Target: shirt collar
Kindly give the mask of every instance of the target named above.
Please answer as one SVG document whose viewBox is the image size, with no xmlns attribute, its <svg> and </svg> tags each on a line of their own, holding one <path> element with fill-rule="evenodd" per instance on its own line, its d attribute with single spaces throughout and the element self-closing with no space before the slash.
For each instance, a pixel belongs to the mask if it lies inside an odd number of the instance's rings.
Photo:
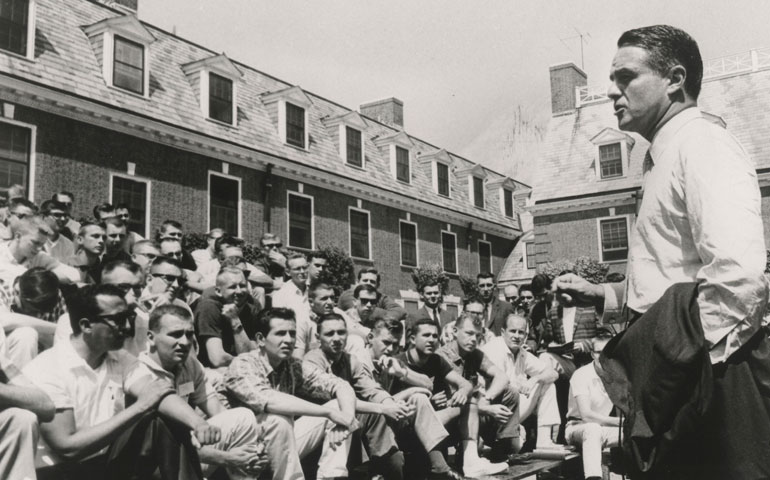
<svg viewBox="0 0 770 480">
<path fill-rule="evenodd" d="M 459 352 L 459 347 L 456 340 L 454 340 L 441 348 L 442 352 L 447 359 L 452 363 L 458 364 L 462 362 L 462 358 Z"/>
<path fill-rule="evenodd" d="M 148 367 L 151 371 L 159 375 L 171 378 L 175 378 L 174 374 L 165 369 L 153 359 L 147 351 L 144 351 L 139 354 L 138 360 Z M 188 358 L 185 362 L 189 361 L 189 355 Z"/>
<path fill-rule="evenodd" d="M 690 107 L 680 112 L 669 120 L 661 127 L 657 131 L 653 137 L 650 148 L 650 152 L 653 162 L 657 163 L 662 154 L 676 134 L 684 125 L 694 119 L 701 117 L 701 111 L 696 107 Z"/>
<path fill-rule="evenodd" d="M 58 349 L 57 362 L 60 365 L 70 370 L 73 370 L 79 368 L 85 368 L 89 371 L 95 370 L 87 363 L 85 359 L 80 356 L 72 344 L 72 337 L 57 343 L 55 347 L 53 347 Z M 110 361 L 116 361 L 115 352 L 110 351 L 106 353 L 105 357 L 100 367 Z"/>
</svg>

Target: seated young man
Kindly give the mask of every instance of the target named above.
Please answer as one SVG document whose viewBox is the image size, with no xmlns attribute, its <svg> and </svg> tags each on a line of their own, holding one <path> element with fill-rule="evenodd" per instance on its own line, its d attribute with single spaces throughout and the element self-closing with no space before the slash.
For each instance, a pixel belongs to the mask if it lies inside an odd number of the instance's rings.
<svg viewBox="0 0 770 480">
<path fill-rule="evenodd" d="M 554 383 L 558 377 L 557 373 L 544 362 L 523 348 L 528 334 L 528 319 L 518 314 L 511 314 L 506 318 L 501 337 L 496 337 L 486 344 L 481 349 L 496 366 L 505 372 L 511 388 L 519 393 L 518 411 L 519 421 L 523 422 L 535 412 L 537 419 L 537 436 L 536 447 L 541 448 L 551 448 L 555 446 L 552 437 L 553 430 L 560 425 L 560 420 Z"/>
<path fill-rule="evenodd" d="M 356 400 L 354 391 L 345 381 L 308 364 L 304 364 L 292 356 L 296 339 L 296 319 L 293 310 L 284 308 L 265 309 L 258 315 L 256 339 L 259 349 L 235 356 L 223 377 L 232 404 L 248 407 L 255 413 L 258 423 L 262 426 L 269 464 L 274 479 L 304 479 L 300 460 L 320 446 L 322 451 L 317 474 L 318 478 L 346 477 L 351 432 L 360 428 L 355 416 Z M 300 397 L 315 399 L 332 397 L 337 400 L 318 405 Z"/>
<path fill-rule="evenodd" d="M 319 347 L 318 334 L 318 321 L 323 315 L 334 313 L 341 315 L 346 322 L 349 334 L 358 330 L 351 329 L 352 321 L 340 310 L 336 307 L 334 289 L 328 284 L 321 282 L 314 282 L 308 286 L 308 299 L 310 307 L 309 322 L 298 323 L 297 341 L 294 356 L 301 359 L 308 352 Z M 347 339 L 345 352 L 354 355 L 361 360 L 365 346 L 364 336 L 350 335 Z"/>
<path fill-rule="evenodd" d="M 582 455 L 585 480 L 594 480 L 602 478 L 601 458 L 603 447 L 616 446 L 618 442 L 620 419 L 616 416 L 611 416 L 613 405 L 596 370 L 600 354 L 604 347 L 611 338 L 609 334 L 600 335 L 591 340 L 593 362 L 580 368 L 575 372 L 570 380 L 569 408 L 565 436 L 568 443 L 582 448 Z"/>
<path fill-rule="evenodd" d="M 416 321 L 411 327 L 408 350 L 396 357 L 411 370 L 404 379 L 396 381 L 395 392 L 410 385 L 423 386 L 422 377 L 428 377 L 430 383 L 435 387 L 442 383 L 449 386 L 454 393 L 448 398 L 443 391 L 437 395 L 434 387 L 434 404 L 441 409 L 438 413 L 444 424 L 458 417 L 458 424 L 463 453 L 463 469 L 466 476 L 474 477 L 499 473 L 507 469 L 507 463 L 494 464 L 483 458 L 479 457 L 477 444 L 479 415 L 477 404 L 471 401 L 474 386 L 459 373 L 441 356 L 437 354 L 439 332 L 432 319 L 424 318 Z"/>
<path fill-rule="evenodd" d="M 148 337 L 149 350 L 139 354 L 139 366 L 128 383 L 130 388 L 140 389 L 152 379 L 165 380 L 177 394 L 170 395 L 160 404 L 159 412 L 188 427 L 203 446 L 199 449 L 200 460 L 205 464 L 204 472 L 211 475 L 218 465 L 225 468 L 231 480 L 257 479 L 267 461 L 258 446 L 259 427 L 252 412 L 245 408 L 225 409 L 213 390 L 207 383 L 202 366 L 191 352 L 194 341 L 194 329 L 191 316 L 187 310 L 175 305 L 164 305 L 155 309 L 150 315 Z M 196 406 L 206 415 L 207 420 L 195 412 Z"/>
<path fill-rule="evenodd" d="M 123 292 L 114 285 L 88 286 L 75 292 L 69 302 L 73 334 L 69 341 L 60 342 L 34 359 L 24 370 L 25 375 L 51 398 L 56 409 L 54 420 L 40 425 L 44 446 L 39 465 L 49 467 L 40 470 L 39 478 L 61 478 L 65 479 L 102 478 L 116 479 L 149 477 L 156 473 L 163 479 L 202 478 L 199 461 L 188 430 L 165 420 L 155 414 L 173 391 L 166 381 L 150 381 L 140 390 L 127 389 L 126 381 L 137 366 L 136 358 L 122 350 L 124 340 L 133 335 L 133 314 L 123 299 Z M 137 400 L 126 407 L 126 393 Z"/>
<path fill-rule="evenodd" d="M 358 400 L 356 404 L 357 419 L 361 423 L 364 445 L 373 465 L 369 474 L 379 474 L 388 479 L 403 479 L 404 456 L 397 446 L 395 435 L 388 422 L 396 423 L 406 419 L 414 414 L 414 407 L 402 400 L 396 400 L 377 383 L 358 359 L 345 351 L 348 338 L 347 326 L 342 316 L 335 313 L 329 313 L 320 316 L 317 320 L 318 334 L 320 348 L 309 351 L 304 357 L 303 362 L 313 365 L 348 382 L 355 390 Z"/>
<path fill-rule="evenodd" d="M 494 365 L 478 346 L 483 327 L 479 319 L 463 314 L 453 323 L 454 340 L 439 349 L 438 353 L 461 375 L 473 385 L 478 385 L 480 378 L 486 381 L 486 389 L 473 397 L 472 401 L 477 402 L 481 423 L 478 432 L 492 448 L 492 458 L 505 461 L 509 454 L 518 451 L 519 424 L 517 414 L 518 394 L 510 388 L 507 377 L 503 371 Z M 436 387 L 444 391 L 444 398 L 454 392 L 440 381 Z"/>
</svg>

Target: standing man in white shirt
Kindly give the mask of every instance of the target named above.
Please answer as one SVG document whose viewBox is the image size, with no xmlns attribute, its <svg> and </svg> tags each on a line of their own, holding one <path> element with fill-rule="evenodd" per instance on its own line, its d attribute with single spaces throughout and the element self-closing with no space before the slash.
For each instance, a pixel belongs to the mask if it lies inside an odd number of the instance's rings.
<svg viewBox="0 0 770 480">
<path fill-rule="evenodd" d="M 760 197 L 755 166 L 733 135 L 704 118 L 696 106 L 704 68 L 697 44 L 688 34 L 671 26 L 659 25 L 627 31 L 620 38 L 610 72 L 611 85 L 609 91 L 620 129 L 637 133 L 651 143 L 644 165 L 644 195 L 630 239 L 625 296 L 621 285 L 591 285 L 571 274 L 554 280 L 553 290 L 567 293 L 584 302 L 604 309 L 605 315 L 625 303 L 634 323 L 624 336 L 645 335 L 644 325 L 654 322 L 653 315 L 643 315 L 671 298 L 663 293 L 676 284 L 697 283 L 696 299 L 698 315 L 692 329 L 678 329 L 674 341 L 692 340 L 703 344 L 713 366 L 705 394 L 709 399 L 688 440 L 666 443 L 675 450 L 661 469 L 679 468 L 673 478 L 686 478 L 681 471 L 699 478 L 770 478 L 770 403 L 765 385 L 770 381 L 770 348 L 759 324 L 767 302 L 767 284 L 763 273 L 766 259 Z M 659 360 L 665 350 L 650 348 L 634 359 L 641 364 Z M 681 320 L 681 313 L 657 325 L 670 326 Z M 661 394 L 681 386 L 674 384 L 661 389 Z M 656 337 L 656 342 L 664 342 L 666 337 Z"/>
<path fill-rule="evenodd" d="M 297 332 L 311 330 L 310 307 L 308 295 L 308 263 L 304 254 L 295 252 L 288 256 L 286 263 L 290 280 L 284 283 L 282 287 L 272 294 L 272 307 L 277 308 L 289 308 L 293 310 L 296 316 Z M 294 352 L 294 358 L 302 359 L 305 353 L 311 346 L 306 343 L 305 336 L 298 336 Z"/>
</svg>

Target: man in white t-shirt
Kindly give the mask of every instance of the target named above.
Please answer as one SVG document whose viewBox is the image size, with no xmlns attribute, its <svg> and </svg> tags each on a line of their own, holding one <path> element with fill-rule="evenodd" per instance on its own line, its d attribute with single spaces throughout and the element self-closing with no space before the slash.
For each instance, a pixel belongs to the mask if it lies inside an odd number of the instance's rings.
<svg viewBox="0 0 770 480">
<path fill-rule="evenodd" d="M 618 445 L 619 427 L 619 418 L 611 415 L 613 405 L 596 371 L 595 367 L 602 350 L 611 337 L 608 335 L 595 337 L 591 342 L 594 362 L 577 369 L 570 381 L 570 387 L 568 417 L 565 433 L 565 437 L 568 443 L 582 448 L 583 467 L 586 480 L 602 479 L 601 458 L 602 448 Z"/>
</svg>

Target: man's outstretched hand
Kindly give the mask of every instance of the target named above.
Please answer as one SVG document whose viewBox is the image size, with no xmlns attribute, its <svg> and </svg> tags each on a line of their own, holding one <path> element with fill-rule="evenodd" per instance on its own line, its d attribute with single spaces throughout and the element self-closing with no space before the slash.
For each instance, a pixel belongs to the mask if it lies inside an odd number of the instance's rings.
<svg viewBox="0 0 770 480">
<path fill-rule="evenodd" d="M 603 286 L 591 283 L 575 274 L 569 273 L 555 278 L 552 283 L 552 290 L 555 295 L 560 296 L 569 296 L 576 306 L 591 307 L 602 307 L 604 300 L 604 291 Z"/>
</svg>

